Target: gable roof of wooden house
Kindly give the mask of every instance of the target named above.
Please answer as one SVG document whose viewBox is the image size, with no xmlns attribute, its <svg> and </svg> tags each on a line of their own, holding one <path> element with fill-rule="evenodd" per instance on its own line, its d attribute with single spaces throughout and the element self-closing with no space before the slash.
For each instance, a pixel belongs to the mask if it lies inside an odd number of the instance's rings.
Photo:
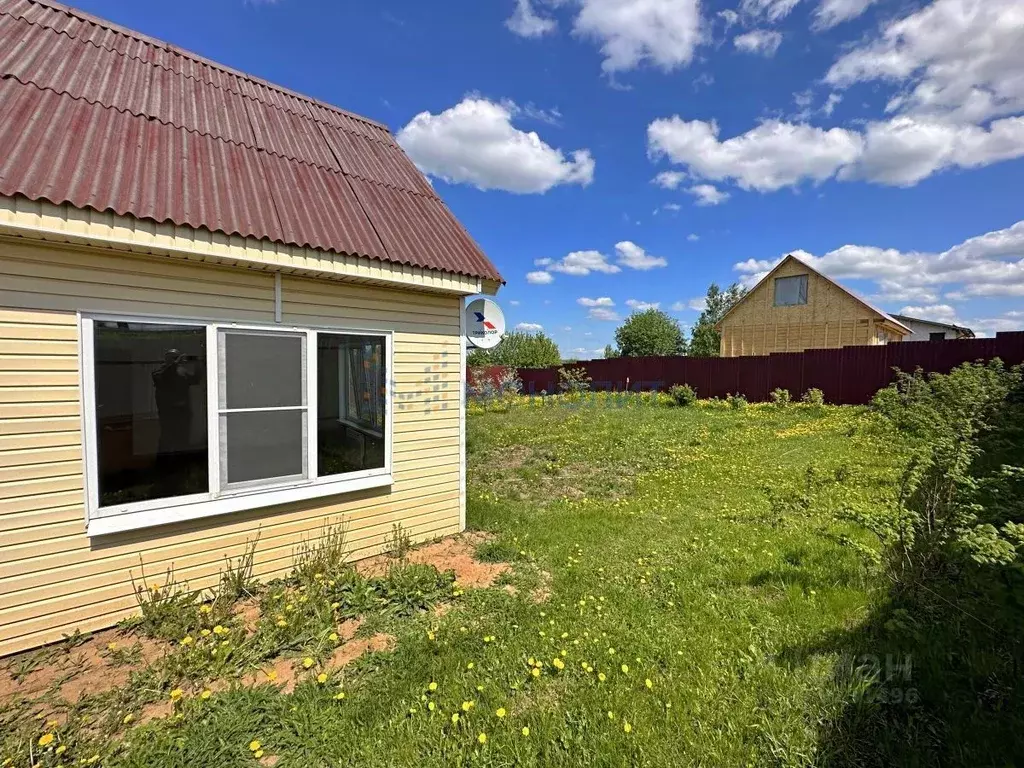
<svg viewBox="0 0 1024 768">
<path fill-rule="evenodd" d="M 169 44 L 49 0 L 0 0 L 0 102 L 4 107 L 0 128 L 0 195 L 61 204 L 276 243 L 496 281 L 502 277 L 394 140 L 386 126 L 205 59 Z"/>
<path fill-rule="evenodd" d="M 730 307 L 716 325 L 716 329 L 720 329 L 723 323 L 730 313 L 743 303 L 761 287 L 767 285 L 769 280 L 781 269 L 788 264 L 795 263 L 823 279 L 843 292 L 872 313 L 876 315 L 901 335 L 912 334 L 912 330 L 891 315 L 880 309 L 834 280 L 825 275 L 794 255 L 790 254 L 785 257 L 767 273 L 749 290 L 745 296 Z"/>
</svg>

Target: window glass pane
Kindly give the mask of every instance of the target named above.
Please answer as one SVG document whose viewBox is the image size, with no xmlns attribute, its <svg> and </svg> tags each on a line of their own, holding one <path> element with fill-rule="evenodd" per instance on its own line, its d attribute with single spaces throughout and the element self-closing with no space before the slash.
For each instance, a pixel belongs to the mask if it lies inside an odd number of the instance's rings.
<svg viewBox="0 0 1024 768">
<path fill-rule="evenodd" d="M 775 278 L 775 306 L 787 306 L 807 304 L 807 275 L 799 275 L 791 277 Z"/>
<path fill-rule="evenodd" d="M 221 418 L 222 466 L 227 484 L 291 477 L 306 477 L 306 414 L 304 410 L 296 410 L 239 412 L 223 414 Z"/>
<path fill-rule="evenodd" d="M 318 333 L 318 475 L 324 476 L 385 467 L 386 381 L 385 338 L 377 337 Z"/>
<path fill-rule="evenodd" d="M 98 321 L 94 323 L 95 386 L 99 501 L 101 507 L 208 492 L 206 397 L 206 333 L 204 327 Z"/>
<path fill-rule="evenodd" d="M 222 358 L 220 403 L 222 408 L 233 409 L 290 406 L 304 405 L 304 337 L 296 335 L 287 336 L 245 332 L 223 331 L 221 335 L 221 352 Z"/>
</svg>

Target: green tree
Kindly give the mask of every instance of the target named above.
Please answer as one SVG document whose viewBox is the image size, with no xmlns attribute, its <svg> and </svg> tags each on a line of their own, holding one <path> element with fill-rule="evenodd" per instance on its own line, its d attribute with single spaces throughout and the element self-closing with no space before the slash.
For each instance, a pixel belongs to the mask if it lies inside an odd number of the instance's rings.
<svg viewBox="0 0 1024 768">
<path fill-rule="evenodd" d="M 721 337 L 715 326 L 732 306 L 747 294 L 748 290 L 735 282 L 723 292 L 716 283 L 712 283 L 707 290 L 705 301 L 705 308 L 701 313 L 693 329 L 689 349 L 690 357 L 719 357 Z"/>
<path fill-rule="evenodd" d="M 509 331 L 497 346 L 490 350 L 474 349 L 468 354 L 467 363 L 470 367 L 491 366 L 502 366 L 518 368 L 542 368 L 559 366 L 562 361 L 560 352 L 556 343 L 542 332 L 534 333 L 519 331 Z"/>
<path fill-rule="evenodd" d="M 631 314 L 616 331 L 615 338 L 620 356 L 668 356 L 686 354 L 686 340 L 677 320 L 657 309 L 653 308 Z"/>
<path fill-rule="evenodd" d="M 604 349 L 603 355 L 604 359 L 610 359 L 615 358 L 620 356 L 618 350 L 614 348 L 611 344 L 607 344 Z"/>
</svg>

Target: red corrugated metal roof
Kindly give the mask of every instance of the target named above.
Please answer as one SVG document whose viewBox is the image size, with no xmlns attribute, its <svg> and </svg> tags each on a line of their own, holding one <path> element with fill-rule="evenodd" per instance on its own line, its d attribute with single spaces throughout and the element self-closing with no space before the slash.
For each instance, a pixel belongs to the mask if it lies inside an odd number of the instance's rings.
<svg viewBox="0 0 1024 768">
<path fill-rule="evenodd" d="M 170 45 L 48 0 L 0 0 L 0 193 L 206 229 L 500 281 L 500 275 L 382 125 L 214 63 Z"/>
</svg>

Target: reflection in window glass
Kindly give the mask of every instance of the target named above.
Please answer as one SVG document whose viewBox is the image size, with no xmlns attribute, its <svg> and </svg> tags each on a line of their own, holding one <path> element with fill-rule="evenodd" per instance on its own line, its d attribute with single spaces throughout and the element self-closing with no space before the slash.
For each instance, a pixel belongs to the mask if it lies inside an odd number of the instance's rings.
<svg viewBox="0 0 1024 768">
<path fill-rule="evenodd" d="M 95 385 L 99 502 L 101 507 L 208 492 L 208 456 L 206 410 L 206 331 L 202 326 L 179 326 L 122 322 L 96 322 L 94 327 Z"/>
<path fill-rule="evenodd" d="M 806 305 L 808 300 L 807 296 L 808 276 L 803 274 L 798 276 L 775 278 L 775 297 L 774 302 L 775 306 L 785 306 Z"/>
<path fill-rule="evenodd" d="M 318 333 L 318 475 L 324 476 L 385 467 L 385 408 L 386 384 L 385 339 L 381 337 Z"/>
</svg>

